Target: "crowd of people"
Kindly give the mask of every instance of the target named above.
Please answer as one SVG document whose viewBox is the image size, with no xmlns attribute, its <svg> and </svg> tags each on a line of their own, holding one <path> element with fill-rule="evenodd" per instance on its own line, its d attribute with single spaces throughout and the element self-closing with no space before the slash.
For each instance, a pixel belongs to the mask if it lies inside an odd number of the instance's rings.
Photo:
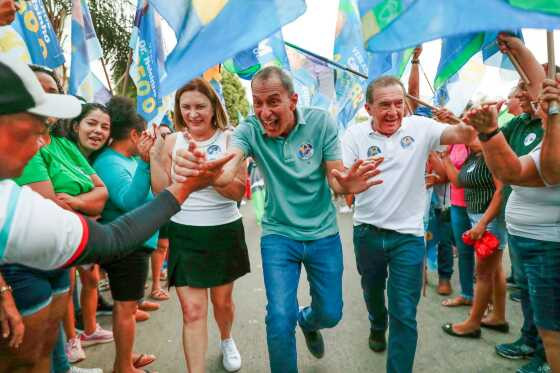
<svg viewBox="0 0 560 373">
<path fill-rule="evenodd" d="M 256 164 L 267 188 L 260 244 L 266 296 L 266 335 L 271 373 L 297 373 L 296 326 L 302 331 L 309 352 L 319 360 L 326 352 L 321 329 L 336 327 L 343 317 L 343 252 L 332 195 L 354 195 L 353 245 L 370 331 L 363 341 L 377 354 L 387 350 L 387 372 L 413 372 L 417 341 L 417 308 L 425 276 L 426 247 L 433 245 L 438 251 L 439 294 L 450 295 L 454 245 L 457 249 L 461 295 L 442 301 L 442 307 L 470 307 L 465 321 L 443 323 L 441 332 L 456 338 L 481 338 L 481 327 L 507 333 L 511 329 L 506 317 L 506 271 L 501 264 L 506 247 L 512 262 L 510 282 L 517 285 L 524 319 L 519 339 L 494 347 L 499 356 L 511 359 L 532 358 L 518 372 L 560 372 L 560 241 L 558 219 L 560 208 L 560 117 L 554 109 L 560 101 L 560 79 L 545 79 L 552 66 L 541 65 L 519 38 L 501 33 L 497 40 L 501 50 L 516 57 L 530 81 L 520 81 L 508 98 L 509 121 L 498 115 L 502 101 L 472 105 L 458 119 L 445 109 L 425 110 L 406 95 L 418 97 L 418 49 L 414 52 L 408 91 L 397 77 L 383 76 L 367 84 L 365 109 L 370 118 L 341 132 L 328 112 L 300 106 L 290 75 L 278 67 L 263 67 L 251 80 L 254 114 L 232 129 L 224 105 L 211 85 L 200 77 L 186 83 L 176 92 L 172 128 L 162 125 L 149 127 L 130 98 L 114 96 L 104 105 L 86 102 L 65 94 L 56 72 L 42 66 L 28 65 L 0 57 L 0 372 L 100 373 L 100 368 L 85 369 L 71 365 L 86 358 L 83 347 L 115 342 L 115 373 L 139 373 L 157 358 L 154 354 L 134 352 L 135 326 L 170 297 L 160 280 L 166 275 L 169 287 L 175 287 L 182 313 L 182 343 L 188 372 L 205 372 L 208 337 L 208 299 L 219 331 L 223 368 L 232 372 L 242 368 L 242 358 L 231 331 L 235 320 L 234 281 L 251 271 L 243 221 L 237 205 L 247 190 L 247 158 Z M 308 275 L 311 303 L 301 307 L 296 296 L 303 264 Z M 484 239 L 489 231 L 497 241 L 493 251 L 481 255 L 473 242 Z M 112 314 L 112 330 L 104 330 L 95 319 L 99 310 Z M 98 292 L 100 280 L 107 277 L 113 304 Z M 12 22 L 13 16 L 0 7 L 0 25 Z M 152 284 L 145 299 L 150 263 Z"/>
</svg>

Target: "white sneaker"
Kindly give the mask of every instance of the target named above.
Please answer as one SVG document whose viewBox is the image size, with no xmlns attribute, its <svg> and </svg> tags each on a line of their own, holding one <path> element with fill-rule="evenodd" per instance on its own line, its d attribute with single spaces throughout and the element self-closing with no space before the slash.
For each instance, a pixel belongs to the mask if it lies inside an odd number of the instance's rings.
<svg viewBox="0 0 560 373">
<path fill-rule="evenodd" d="M 100 368 L 83 368 L 72 366 L 68 372 L 66 373 L 103 373 L 103 370 Z"/>
<path fill-rule="evenodd" d="M 222 352 L 223 358 L 222 360 L 225 370 L 229 372 L 233 372 L 238 371 L 241 367 L 241 357 L 239 352 L 233 339 L 234 338 L 230 338 L 222 341 L 221 342 L 220 348 Z"/>
<path fill-rule="evenodd" d="M 81 346 L 85 347 L 103 343 L 113 342 L 113 335 L 112 331 L 104 330 L 97 322 L 95 331 L 90 335 L 86 334 L 85 332 L 80 334 L 80 338 Z"/>
<path fill-rule="evenodd" d="M 69 340 L 68 341 L 65 346 L 65 350 L 69 363 L 75 363 L 84 360 L 86 357 L 85 353 L 81 346 L 80 337 L 76 337 Z"/>
</svg>

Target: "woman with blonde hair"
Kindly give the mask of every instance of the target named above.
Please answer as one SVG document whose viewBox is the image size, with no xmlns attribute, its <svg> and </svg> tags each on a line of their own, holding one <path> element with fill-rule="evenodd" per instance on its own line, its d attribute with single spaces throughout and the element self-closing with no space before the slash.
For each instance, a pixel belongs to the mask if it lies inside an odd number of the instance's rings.
<svg viewBox="0 0 560 373">
<path fill-rule="evenodd" d="M 245 189 L 246 169 L 241 167 L 234 182 L 224 187 L 210 186 L 190 195 L 176 215 L 171 220 L 169 228 L 169 253 L 168 276 L 169 286 L 175 286 L 183 313 L 183 344 L 187 367 L 190 373 L 204 372 L 208 337 L 207 332 L 208 297 L 209 293 L 221 337 L 221 347 L 224 368 L 228 371 L 238 371 L 241 366 L 241 358 L 231 334 L 234 315 L 234 305 L 232 297 L 234 281 L 250 271 L 250 266 L 241 216 L 236 204 L 243 196 Z M 194 141 L 199 149 L 204 151 L 208 160 L 219 158 L 227 152 L 230 134 L 226 112 L 218 96 L 210 84 L 200 77 L 191 81 L 177 91 L 175 98 L 175 127 L 178 132 L 166 137 L 162 151 L 154 146 L 152 158 L 152 179 L 154 191 L 159 192 L 174 179 L 173 167 L 173 155 L 179 149 L 187 147 L 190 141 Z"/>
</svg>

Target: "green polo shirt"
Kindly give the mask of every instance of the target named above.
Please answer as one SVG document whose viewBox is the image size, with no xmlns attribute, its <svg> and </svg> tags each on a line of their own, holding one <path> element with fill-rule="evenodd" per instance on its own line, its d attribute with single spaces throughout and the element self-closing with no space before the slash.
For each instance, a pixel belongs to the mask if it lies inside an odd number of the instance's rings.
<svg viewBox="0 0 560 373">
<path fill-rule="evenodd" d="M 326 111 L 313 108 L 298 108 L 296 112 L 296 125 L 287 137 L 269 138 L 257 118 L 253 114 L 235 129 L 232 140 L 232 146 L 242 150 L 245 156 L 253 158 L 264 178 L 267 190 L 265 205 L 265 212 L 262 223 L 263 235 L 277 234 L 296 240 L 314 240 L 337 234 L 336 211 L 331 199 L 331 193 L 326 176 L 325 161 L 342 160 L 337 125 Z"/>
<path fill-rule="evenodd" d="M 532 118 L 529 114 L 524 113 L 515 117 L 502 128 L 502 131 L 508 143 L 515 154 L 519 157 L 529 154 L 537 145 L 541 143 L 544 133 L 541 119 L 537 117 Z M 511 191 L 511 187 L 509 185 L 504 188 L 503 193 L 504 208 Z"/>
</svg>

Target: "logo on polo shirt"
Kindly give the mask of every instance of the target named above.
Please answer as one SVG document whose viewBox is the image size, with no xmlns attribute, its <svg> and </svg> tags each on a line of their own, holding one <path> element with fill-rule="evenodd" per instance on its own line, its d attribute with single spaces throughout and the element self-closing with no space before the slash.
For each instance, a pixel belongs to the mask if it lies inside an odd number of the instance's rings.
<svg viewBox="0 0 560 373">
<path fill-rule="evenodd" d="M 476 164 L 472 164 L 467 170 L 467 173 L 470 173 L 475 170 L 476 166 Z"/>
<path fill-rule="evenodd" d="M 524 141 L 524 145 L 527 146 L 528 146 L 534 142 L 537 137 L 535 133 L 530 133 L 525 137 Z"/>
<path fill-rule="evenodd" d="M 314 152 L 313 145 L 309 143 L 305 143 L 300 145 L 299 146 L 296 154 L 299 159 L 303 160 L 307 160 L 311 158 Z"/>
<path fill-rule="evenodd" d="M 415 142 L 414 138 L 410 136 L 406 136 L 402 138 L 400 142 L 401 146 L 403 149 L 407 148 Z"/>
<path fill-rule="evenodd" d="M 222 153 L 222 151 L 219 145 L 213 144 L 214 145 L 210 145 L 207 149 L 206 152 L 208 160 L 213 160 L 217 159 L 220 154 Z"/>
<path fill-rule="evenodd" d="M 367 153 L 368 158 L 371 157 L 375 156 L 381 153 L 381 149 L 377 146 L 373 145 L 374 146 L 369 147 Z"/>
</svg>

